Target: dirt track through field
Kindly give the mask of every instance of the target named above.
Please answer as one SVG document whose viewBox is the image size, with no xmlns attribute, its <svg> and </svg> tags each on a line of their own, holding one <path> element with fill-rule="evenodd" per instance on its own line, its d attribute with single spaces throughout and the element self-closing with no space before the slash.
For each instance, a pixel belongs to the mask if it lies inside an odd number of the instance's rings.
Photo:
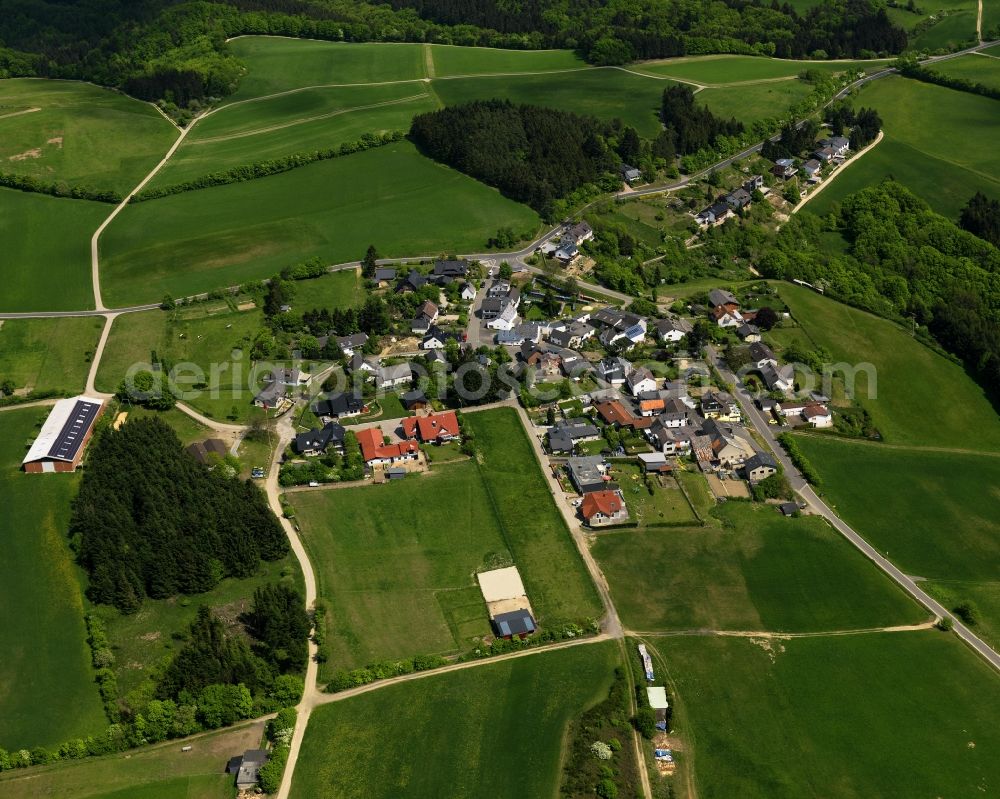
<svg viewBox="0 0 1000 799">
<path fill-rule="evenodd" d="M 0 119 L 4 119 L 9 118 L 40 111 L 43 110 L 39 107 L 34 107 L 25 109 L 18 111 L 0 115 Z"/>
</svg>

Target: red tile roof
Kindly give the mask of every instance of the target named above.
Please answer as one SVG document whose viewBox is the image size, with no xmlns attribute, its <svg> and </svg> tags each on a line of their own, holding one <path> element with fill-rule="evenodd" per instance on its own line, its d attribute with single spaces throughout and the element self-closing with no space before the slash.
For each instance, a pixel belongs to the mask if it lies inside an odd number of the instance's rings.
<svg viewBox="0 0 1000 799">
<path fill-rule="evenodd" d="M 423 416 L 408 417 L 402 420 L 402 428 L 407 439 L 419 438 L 422 442 L 434 441 L 442 436 L 449 437 L 456 437 L 460 435 L 459 425 L 456 413 L 452 410 L 441 413 L 430 414 Z"/>
<path fill-rule="evenodd" d="M 394 444 L 384 444 L 382 432 L 378 426 L 357 431 L 356 436 L 362 452 L 363 457 L 366 462 L 379 459 L 393 459 L 416 453 L 419 445 L 412 441 L 407 441 Z"/>
<path fill-rule="evenodd" d="M 605 516 L 610 517 L 621 511 L 624 507 L 624 503 L 621 497 L 616 491 L 605 490 L 587 493 L 584 497 L 581 507 L 582 514 L 588 521 L 599 513 Z"/>
<path fill-rule="evenodd" d="M 597 405 L 597 411 L 605 422 L 611 424 L 615 423 L 626 426 L 630 425 L 634 419 L 620 400 L 613 400 L 611 401 L 603 402 Z"/>
<path fill-rule="evenodd" d="M 640 402 L 640 408 L 642 411 L 664 409 L 665 404 L 663 399 L 655 399 L 651 400 L 644 400 Z"/>
</svg>

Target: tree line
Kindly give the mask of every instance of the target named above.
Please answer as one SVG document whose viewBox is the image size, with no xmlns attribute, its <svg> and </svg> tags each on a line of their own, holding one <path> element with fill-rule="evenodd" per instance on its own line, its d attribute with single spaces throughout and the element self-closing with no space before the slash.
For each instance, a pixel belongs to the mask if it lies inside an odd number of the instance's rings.
<svg viewBox="0 0 1000 799">
<path fill-rule="evenodd" d="M 123 198 L 119 193 L 108 189 L 98 189 L 88 185 L 75 185 L 71 186 L 63 181 L 45 181 L 32 176 L 0 172 L 0 186 L 22 191 L 66 198 L 82 199 L 114 204 L 120 203 Z"/>
<path fill-rule="evenodd" d="M 410 136 L 423 153 L 497 188 L 506 196 L 530 206 L 546 217 L 551 216 L 554 202 L 587 184 L 593 184 L 603 177 L 610 177 L 617 187 L 619 180 L 612 172 L 617 169 L 618 158 L 608 140 L 617 134 L 620 122 L 605 122 L 564 111 L 527 105 L 516 105 L 506 100 L 495 99 L 470 102 L 419 115 L 411 123 Z"/>
<path fill-rule="evenodd" d="M 131 202 L 139 202 L 210 187 L 249 181 L 285 172 L 320 161 L 333 159 L 400 141 L 406 136 L 404 131 L 392 131 L 381 134 L 367 133 L 354 142 L 346 142 L 337 147 L 303 153 L 298 153 L 243 165 L 223 171 L 210 173 L 194 179 L 166 186 L 147 189 L 131 198 Z"/>
<path fill-rule="evenodd" d="M 925 68 L 914 62 L 911 62 L 898 67 L 900 73 L 906 77 L 955 90 L 976 94 L 996 100 L 1000 100 L 1000 88 L 986 85 L 980 82 L 973 81 L 963 78 L 950 76 Z"/>
<path fill-rule="evenodd" d="M 262 560 L 278 560 L 288 552 L 287 539 L 259 489 L 250 482 L 226 478 L 203 467 L 185 452 L 172 429 L 160 419 L 136 419 L 116 430 L 104 430 L 90 450 L 87 468 L 74 503 L 69 532 L 80 563 L 90 577 L 86 596 L 95 603 L 112 604 L 126 614 L 137 611 L 146 597 L 161 598 L 210 590 L 224 577 L 246 577 L 254 574 Z"/>
<path fill-rule="evenodd" d="M 659 139 L 667 139 L 674 152 L 681 155 L 689 155 L 703 149 L 712 149 L 718 136 L 736 136 L 742 133 L 744 129 L 743 125 L 734 118 L 725 120 L 715 116 L 707 107 L 696 105 L 693 91 L 690 85 L 680 84 L 666 88 L 662 94 L 661 114 L 664 130 Z M 658 142 L 661 152 L 665 149 L 664 143 Z"/>
</svg>

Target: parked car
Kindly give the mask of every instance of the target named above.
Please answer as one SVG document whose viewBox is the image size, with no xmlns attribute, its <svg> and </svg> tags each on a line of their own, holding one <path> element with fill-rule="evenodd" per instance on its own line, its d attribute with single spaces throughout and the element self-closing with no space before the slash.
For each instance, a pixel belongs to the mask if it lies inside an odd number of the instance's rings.
<svg viewBox="0 0 1000 799">
<path fill-rule="evenodd" d="M 320 485 L 318 481 L 310 481 L 308 485 L 310 486 L 308 487 L 317 487 Z"/>
</svg>

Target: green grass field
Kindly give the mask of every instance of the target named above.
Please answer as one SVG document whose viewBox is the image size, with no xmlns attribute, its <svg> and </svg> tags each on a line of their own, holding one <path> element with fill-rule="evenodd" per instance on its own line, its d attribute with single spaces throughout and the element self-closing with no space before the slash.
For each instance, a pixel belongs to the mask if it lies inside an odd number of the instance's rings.
<svg viewBox="0 0 1000 799">
<path fill-rule="evenodd" d="M 586 63 L 570 50 L 555 50 L 525 51 L 444 45 L 430 45 L 435 77 L 462 76 L 480 74 L 553 71 L 588 67 Z"/>
<path fill-rule="evenodd" d="M 912 39 L 910 43 L 910 48 L 930 51 L 958 49 L 976 43 L 976 30 L 977 4 L 976 0 L 949 0 L 940 6 L 933 6 L 935 13 L 941 8 L 948 9 L 948 15 Z"/>
<path fill-rule="evenodd" d="M 0 379 L 12 379 L 18 389 L 41 392 L 52 390 L 73 393 L 82 392 L 85 386 L 91 359 L 103 328 L 103 321 L 99 318 L 68 318 L 6 320 L 0 324 Z"/>
<path fill-rule="evenodd" d="M 489 796 L 493 799 L 555 796 L 559 787 L 561 755 L 569 723 L 606 694 L 619 656 L 615 643 L 607 642 L 529 656 L 496 664 L 483 664 L 450 674 L 423 678 L 317 708 L 310 719 L 290 793 L 297 799 L 403 799 L 447 797 L 457 799 Z"/>
<path fill-rule="evenodd" d="M 691 508 L 673 477 L 664 477 L 662 486 L 658 484 L 656 477 L 650 477 L 654 487 L 651 494 L 645 484 L 640 467 L 632 463 L 614 463 L 611 472 L 613 478 L 621 487 L 631 519 L 641 525 L 652 524 L 693 524 L 697 521 Z"/>
<path fill-rule="evenodd" d="M 228 99 L 229 103 L 309 86 L 318 86 L 410 80 L 425 77 L 423 47 L 419 44 L 372 43 L 341 43 L 254 36 L 234 39 L 230 45 L 234 53 L 248 64 L 248 73 L 241 81 L 237 92 Z"/>
<path fill-rule="evenodd" d="M 283 582 L 296 586 L 303 592 L 301 572 L 294 556 L 290 554 L 282 560 L 262 563 L 256 574 L 246 579 L 224 579 L 211 591 L 201 594 L 158 600 L 146 599 L 136 613 L 124 616 L 112 606 L 98 606 L 95 611 L 105 620 L 108 637 L 115 654 L 119 693 L 123 696 L 140 685 L 161 662 L 174 656 L 182 644 L 171 637 L 175 633 L 187 633 L 201 605 L 209 606 L 218 618 L 222 619 L 228 630 L 243 635 L 243 628 L 236 617 L 250 609 L 254 591 L 265 584 Z"/>
<path fill-rule="evenodd" d="M 963 79 L 983 84 L 993 88 L 1000 89 L 1000 58 L 975 54 L 970 54 L 959 58 L 932 65 L 930 69 L 934 72 L 950 77 Z"/>
<path fill-rule="evenodd" d="M 609 582 L 614 602 L 627 628 L 645 631 L 695 630 L 700 629 L 788 632 L 808 632 L 855 629 L 923 622 L 928 616 L 819 517 L 785 518 L 772 506 L 741 504 L 719 507 L 712 525 L 702 528 L 667 528 L 626 531 L 598 536 L 592 550 Z"/>
<path fill-rule="evenodd" d="M 1000 150 L 992 145 L 998 129 L 995 100 L 903 78 L 893 77 L 874 82 L 855 95 L 855 107 L 875 107 L 883 119 L 884 140 L 861 160 L 841 175 L 809 205 L 808 210 L 821 215 L 829 212 L 833 203 L 890 175 L 920 196 L 939 212 L 954 219 L 971 196 L 978 190 L 994 197 L 1000 196 Z"/>
<path fill-rule="evenodd" d="M 64 199 L 0 188 L 0 239 L 4 244 L 3 290 L 0 294 L 0 311 L 10 312 L 90 309 L 94 307 L 90 266 L 89 238 L 112 209 L 109 205 L 88 201 Z"/>
<path fill-rule="evenodd" d="M 799 79 L 742 86 L 705 89 L 697 94 L 697 100 L 717 115 L 725 118 L 734 117 L 745 124 L 750 124 L 760 119 L 771 118 L 785 118 L 789 108 L 807 96 L 811 89 L 809 84 Z"/>
<path fill-rule="evenodd" d="M 332 89 L 314 89 L 265 100 L 228 107 L 196 124 L 182 146 L 151 183 L 151 187 L 167 186 L 207 174 L 270 158 L 335 147 L 345 142 L 354 142 L 366 134 L 408 129 L 414 115 L 437 108 L 424 83 L 404 83 L 391 85 Z"/>
<path fill-rule="evenodd" d="M 499 227 L 510 225 L 516 230 L 536 229 L 540 221 L 533 211 L 500 195 L 497 191 L 419 155 L 411 144 L 402 142 L 344 158 L 323 162 L 264 179 L 182 194 L 128 207 L 107 230 L 102 241 L 104 256 L 102 267 L 106 302 L 117 304 L 160 299 L 165 293 L 181 296 L 271 275 L 283 266 L 316 256 L 333 263 L 360 258 L 371 242 L 386 256 L 480 250 Z"/>
<path fill-rule="evenodd" d="M 7 799 L 231 799 L 235 796 L 234 778 L 222 772 L 229 758 L 248 749 L 258 748 L 264 733 L 264 722 L 259 721 L 182 740 L 170 741 L 121 754 L 75 761 L 70 760 L 27 770 L 8 771 L 0 774 L 0 793 Z M 191 752 L 181 752 L 183 745 L 191 745 Z"/>
<path fill-rule="evenodd" d="M 970 797 L 991 795 L 1000 783 L 1000 730 L 994 721 L 1000 711 L 1000 692 L 994 671 L 952 636 L 932 631 L 777 640 L 689 637 L 652 639 L 677 693 L 677 729 L 691 745 L 697 795 L 704 798 L 789 799 L 812 796 L 864 799 L 908 797 Z"/>
<path fill-rule="evenodd" d="M 177 136 L 177 130 L 152 106 L 113 91 L 82 82 L 26 79 L 0 80 L 0 158 L 4 172 L 28 175 L 47 181 L 57 181 L 125 192 L 131 190 L 161 158 Z M 11 112 L 31 108 L 39 110 L 14 116 L 4 116 Z"/>
<path fill-rule="evenodd" d="M 809 337 L 829 351 L 834 362 L 871 363 L 877 369 L 877 397 L 867 399 L 867 378 L 860 372 L 857 384 L 861 401 L 869 410 L 884 438 L 888 443 L 909 444 L 985 450 L 1000 448 L 1000 429 L 996 412 L 979 387 L 961 367 L 914 340 L 895 324 L 821 296 L 807 289 L 787 284 L 778 284 L 779 296 L 792 308 L 793 314 Z"/>
<path fill-rule="evenodd" d="M 709 56 L 686 57 L 641 63 L 635 67 L 640 71 L 706 85 L 740 83 L 798 76 L 809 69 L 832 73 L 845 72 L 852 69 L 869 70 L 885 61 L 857 61 L 853 62 L 793 60 L 734 55 L 713 55 Z"/>
<path fill-rule="evenodd" d="M 1000 467 L 1000 457 L 887 448 L 876 445 L 846 442 L 814 436 L 797 436 L 798 443 L 824 478 L 823 494 L 847 521 L 907 574 L 930 578 L 995 580 L 1000 568 Z"/>
<path fill-rule="evenodd" d="M 82 573 L 75 566 L 66 535 L 72 498 L 79 478 L 74 475 L 28 475 L 19 470 L 26 448 L 37 432 L 35 425 L 47 416 L 48 408 L 32 408 L 0 412 L 0 497 L 5 535 L 4 554 L 0 562 L 0 605 L 4 610 L 4 622 L 0 631 L 0 746 L 8 750 L 57 745 L 70 738 L 102 733 L 107 723 L 93 677 L 83 615 Z M 11 795 L 0 786 L 0 794 Z"/>
<path fill-rule="evenodd" d="M 326 619 L 330 661 L 320 667 L 326 678 L 338 669 L 358 667 L 377 660 L 433 653 L 449 653 L 470 648 L 474 639 L 489 634 L 488 615 L 474 575 L 498 559 L 508 563 L 511 555 L 474 462 L 437 466 L 431 474 L 412 477 L 395 484 L 290 494 L 310 557 L 318 573 L 319 593 L 330 606 Z"/>
<path fill-rule="evenodd" d="M 937 580 L 923 582 L 920 586 L 949 609 L 953 609 L 964 603 L 969 603 L 974 611 L 974 622 L 968 625 L 974 633 L 995 649 L 1000 646 L 1000 581 Z"/>
</svg>

